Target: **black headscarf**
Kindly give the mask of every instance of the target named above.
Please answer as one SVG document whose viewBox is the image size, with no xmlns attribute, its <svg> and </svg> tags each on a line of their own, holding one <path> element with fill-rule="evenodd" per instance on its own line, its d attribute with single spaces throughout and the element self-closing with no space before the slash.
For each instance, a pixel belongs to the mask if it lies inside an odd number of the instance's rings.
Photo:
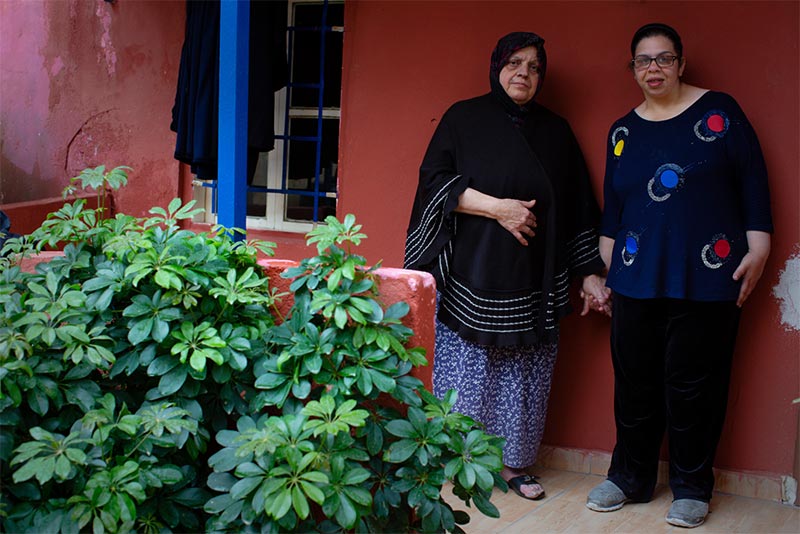
<svg viewBox="0 0 800 534">
<path fill-rule="evenodd" d="M 535 96 L 540 91 L 544 81 L 547 63 L 544 39 L 535 33 L 527 32 L 513 32 L 501 38 L 498 42 L 491 56 L 490 71 L 489 75 L 492 94 L 500 100 L 506 110 L 513 119 L 520 119 L 525 117 L 530 109 L 529 102 L 521 106 L 517 104 L 509 97 L 499 80 L 499 73 L 508 62 L 511 55 L 518 50 L 532 46 L 536 47 L 539 65 L 539 78 Z"/>
</svg>

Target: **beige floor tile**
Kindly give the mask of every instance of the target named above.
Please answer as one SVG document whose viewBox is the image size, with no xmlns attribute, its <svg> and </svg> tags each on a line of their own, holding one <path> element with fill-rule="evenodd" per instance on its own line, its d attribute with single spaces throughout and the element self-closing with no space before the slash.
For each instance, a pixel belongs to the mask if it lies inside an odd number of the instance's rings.
<svg viewBox="0 0 800 534">
<path fill-rule="evenodd" d="M 709 528 L 719 528 L 742 533 L 764 533 L 785 532 L 784 528 L 787 523 L 791 525 L 793 517 L 796 526 L 800 520 L 800 509 L 779 503 L 749 498 L 717 494 L 712 500 L 711 512 L 706 523 Z M 800 532 L 800 528 L 793 531 Z"/>
<path fill-rule="evenodd" d="M 769 501 L 716 493 L 711 504 L 711 512 L 705 524 L 691 531 L 668 525 L 664 519 L 673 499 L 668 486 L 661 484 L 657 486 L 653 499 L 647 503 L 629 503 L 617 512 L 601 513 L 593 512 L 585 507 L 585 500 L 589 490 L 605 477 L 543 468 L 535 470 L 547 492 L 547 497 L 540 501 L 525 500 L 513 493 L 496 492 L 491 501 L 500 509 L 501 517 L 497 519 L 488 518 L 473 508 L 467 508 L 454 496 L 449 488 L 442 493 L 454 508 L 466 510 L 472 519 L 463 529 L 469 534 L 536 534 L 540 533 L 597 534 L 609 533 L 620 534 L 723 534 L 745 534 L 800 533 L 800 508 Z"/>
<path fill-rule="evenodd" d="M 800 532 L 800 513 L 797 508 L 793 508 L 796 513 L 789 515 L 784 523 L 777 532 L 782 533 L 796 533 Z"/>
<path fill-rule="evenodd" d="M 576 502 L 571 504 L 564 517 L 559 520 L 557 532 L 573 533 L 578 532 L 588 532 L 607 533 L 616 532 L 626 522 L 632 518 L 632 514 L 628 511 L 622 510 L 611 514 L 594 512 L 585 507 L 585 504 Z"/>
<path fill-rule="evenodd" d="M 621 534 L 639 534 L 643 533 L 652 534 L 673 532 L 674 527 L 666 523 L 663 514 L 642 513 L 633 510 L 630 519 L 621 524 L 614 532 Z"/>
<path fill-rule="evenodd" d="M 532 471 L 537 477 L 542 486 L 545 490 L 547 498 L 552 498 L 570 490 L 587 478 L 586 474 L 567 471 L 561 471 L 553 469 L 540 468 Z"/>
<path fill-rule="evenodd" d="M 580 502 L 585 505 L 587 496 L 591 489 L 605 480 L 605 477 L 594 475 L 583 475 L 581 479 L 577 481 L 574 485 L 567 490 L 563 496 L 567 500 Z"/>
</svg>

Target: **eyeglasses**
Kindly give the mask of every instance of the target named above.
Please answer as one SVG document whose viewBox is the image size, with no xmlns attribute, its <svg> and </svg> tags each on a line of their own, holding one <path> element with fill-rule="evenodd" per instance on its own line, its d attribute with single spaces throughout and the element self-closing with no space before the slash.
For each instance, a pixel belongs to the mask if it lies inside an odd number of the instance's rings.
<svg viewBox="0 0 800 534">
<path fill-rule="evenodd" d="M 669 67 L 673 65 L 678 56 L 667 53 L 662 53 L 655 57 L 651 57 L 646 55 L 638 55 L 631 60 L 631 66 L 637 70 L 643 70 L 648 68 L 654 60 L 657 66 L 662 67 Z"/>
</svg>

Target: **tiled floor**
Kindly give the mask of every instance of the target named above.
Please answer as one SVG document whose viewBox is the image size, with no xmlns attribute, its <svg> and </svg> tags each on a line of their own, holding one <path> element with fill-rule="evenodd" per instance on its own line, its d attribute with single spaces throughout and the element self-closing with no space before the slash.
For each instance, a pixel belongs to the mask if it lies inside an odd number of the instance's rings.
<svg viewBox="0 0 800 534">
<path fill-rule="evenodd" d="M 588 491 L 603 480 L 601 476 L 539 468 L 536 472 L 548 495 L 541 501 L 526 501 L 510 491 L 506 494 L 496 491 L 491 501 L 500 509 L 500 519 L 488 518 L 473 508 L 468 508 L 447 489 L 443 492 L 453 498 L 448 500 L 454 508 L 467 511 L 471 517 L 470 523 L 461 527 L 470 534 L 580 533 L 627 533 L 644 534 L 668 532 L 692 534 L 715 533 L 739 533 L 756 534 L 789 533 L 800 534 L 800 508 L 769 501 L 717 493 L 711 503 L 711 511 L 704 525 L 694 529 L 685 529 L 669 525 L 663 520 L 671 504 L 671 494 L 667 486 L 659 486 L 652 502 L 644 504 L 627 504 L 619 511 L 608 513 L 592 512 L 584 506 Z"/>
</svg>

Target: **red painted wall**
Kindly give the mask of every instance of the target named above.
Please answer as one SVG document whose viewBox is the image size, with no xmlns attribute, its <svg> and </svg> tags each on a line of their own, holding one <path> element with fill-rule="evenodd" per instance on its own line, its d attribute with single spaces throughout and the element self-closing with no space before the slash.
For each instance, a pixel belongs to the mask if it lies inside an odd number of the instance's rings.
<svg viewBox="0 0 800 534">
<path fill-rule="evenodd" d="M 370 237 L 360 250 L 371 261 L 383 260 L 386 266 L 401 266 L 404 238 L 421 158 L 440 116 L 453 101 L 488 92 L 488 59 L 498 38 L 509 31 L 532 30 L 546 38 L 549 63 L 540 101 L 569 119 L 583 148 L 596 190 L 600 191 L 604 162 L 605 137 L 611 123 L 641 101 L 641 94 L 626 68 L 631 33 L 642 24 L 658 20 L 674 25 L 682 35 L 688 64 L 685 78 L 692 84 L 731 93 L 746 111 L 760 138 L 769 168 L 776 228 L 772 254 L 763 278 L 744 312 L 733 377 L 728 418 L 716 465 L 726 469 L 788 474 L 792 471 L 797 422 L 791 399 L 800 395 L 798 367 L 800 337 L 780 324 L 778 304 L 770 293 L 785 262 L 800 239 L 798 172 L 800 168 L 798 64 L 798 2 L 387 2 L 359 1 L 346 3 L 340 168 L 340 214 L 355 213 Z M 610 451 L 613 446 L 612 376 L 608 344 L 608 322 L 601 317 L 569 318 L 564 323 L 545 440 L 550 445 Z"/>
<path fill-rule="evenodd" d="M 4 0 L 0 5 L 0 123 L 2 127 L 0 144 L 0 205 L 60 196 L 64 186 L 85 167 L 128 165 L 134 169 L 130 176 L 133 186 L 124 189 L 117 194 L 118 206 L 135 215 L 143 214 L 155 204 L 166 205 L 177 193 L 177 162 L 173 159 L 174 137 L 168 127 L 175 90 L 180 49 L 183 39 L 184 7 L 183 2 L 75 0 L 44 1 Z"/>
</svg>

